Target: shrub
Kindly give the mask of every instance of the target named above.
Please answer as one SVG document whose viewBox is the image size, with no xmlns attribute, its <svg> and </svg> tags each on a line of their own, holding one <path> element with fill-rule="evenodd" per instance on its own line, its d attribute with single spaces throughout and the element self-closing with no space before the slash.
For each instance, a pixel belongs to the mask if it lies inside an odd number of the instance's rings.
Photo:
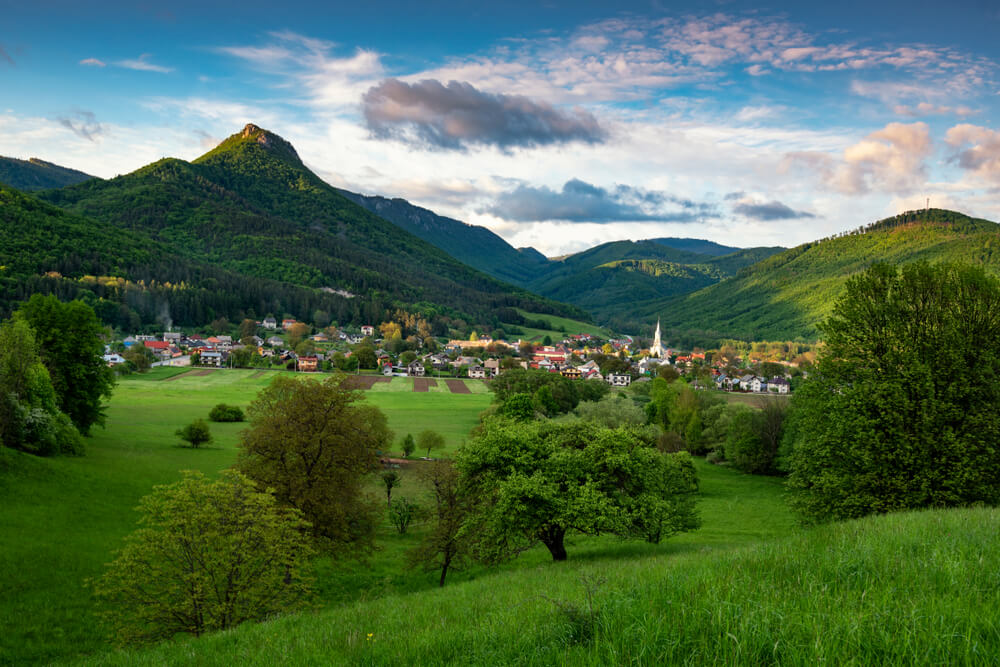
<svg viewBox="0 0 1000 667">
<path fill-rule="evenodd" d="M 195 421 L 181 429 L 179 429 L 175 432 L 177 436 L 188 443 L 190 447 L 197 448 L 204 444 L 212 441 L 212 436 L 208 425 L 203 419 L 196 419 Z"/>
<path fill-rule="evenodd" d="M 220 403 L 213 407 L 209 414 L 209 420 L 213 422 L 242 422 L 246 419 L 243 410 L 237 406 L 231 406 L 224 403 Z"/>
<path fill-rule="evenodd" d="M 400 497 L 391 506 L 389 512 L 390 520 L 396 528 L 399 534 L 405 534 L 417 511 L 417 505 L 413 503 L 405 497 Z"/>
</svg>

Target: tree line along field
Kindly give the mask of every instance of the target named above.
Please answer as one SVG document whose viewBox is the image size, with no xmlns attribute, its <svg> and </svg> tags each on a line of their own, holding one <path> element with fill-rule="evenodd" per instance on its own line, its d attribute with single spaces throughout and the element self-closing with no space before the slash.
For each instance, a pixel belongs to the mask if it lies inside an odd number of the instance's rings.
<svg viewBox="0 0 1000 667">
<path fill-rule="evenodd" d="M 206 374 L 179 374 L 167 368 L 121 378 L 108 407 L 107 428 L 95 428 L 84 457 L 37 458 L 11 451 L 0 463 L 5 468 L 0 489 L 0 587 L 4 592 L 0 606 L 0 663 L 35 663 L 97 653 L 108 649 L 86 580 L 99 576 L 124 536 L 135 528 L 137 502 L 156 485 L 177 481 L 180 470 L 197 470 L 213 476 L 236 460 L 238 434 L 245 423 L 211 423 L 214 442 L 200 449 L 182 448 L 174 430 L 223 402 L 245 407 L 275 373 L 260 374 L 254 371 L 217 371 Z M 704 548 L 728 546 L 789 533 L 794 525 L 782 502 L 780 480 L 740 475 L 715 466 L 701 465 L 703 529 L 671 539 L 659 547 L 606 537 L 574 539 L 571 559 L 594 564 Z M 321 558 L 317 565 L 317 589 L 321 607 L 434 588 L 437 576 L 404 568 L 404 552 L 418 542 L 423 527 L 415 523 L 406 535 L 398 535 L 387 519 L 378 531 L 379 550 L 365 563 L 333 564 Z M 432 454 L 448 456 L 460 445 L 492 398 L 490 394 L 419 393 L 410 391 L 368 391 L 364 396 L 385 412 L 398 440 L 406 433 L 431 428 L 445 434 L 446 448 Z M 507 572 L 547 568 L 548 553 L 538 548 L 495 570 L 475 568 L 452 575 L 454 584 Z M 422 491 L 404 468 L 402 482 L 392 495 L 422 502 Z M 370 489 L 384 499 L 384 487 L 374 478 Z M 393 378 L 402 385 L 409 379 Z"/>
</svg>

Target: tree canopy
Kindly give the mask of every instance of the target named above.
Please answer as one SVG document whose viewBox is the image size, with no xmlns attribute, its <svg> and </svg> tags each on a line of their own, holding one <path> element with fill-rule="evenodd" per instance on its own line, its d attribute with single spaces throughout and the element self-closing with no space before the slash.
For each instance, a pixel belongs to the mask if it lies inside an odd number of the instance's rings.
<svg viewBox="0 0 1000 667">
<path fill-rule="evenodd" d="M 256 491 L 250 479 L 230 471 L 218 480 L 209 480 L 200 473 L 186 472 L 183 479 L 173 484 L 154 487 L 153 492 L 140 501 L 140 528 L 127 537 L 124 545 L 95 587 L 119 643 L 127 644 L 163 640 L 179 633 L 199 635 L 205 632 L 233 627 L 247 620 L 261 619 L 300 606 L 310 593 L 311 577 L 308 569 L 312 551 L 303 530 L 308 526 L 296 510 L 279 507 L 271 495 Z"/>
<path fill-rule="evenodd" d="M 364 487 L 364 478 L 378 468 L 377 452 L 385 449 L 392 438 L 384 415 L 379 409 L 364 402 L 362 393 L 345 387 L 347 376 L 338 373 L 320 381 L 278 376 L 260 393 L 247 410 L 250 427 L 241 434 L 237 468 L 264 488 L 273 489 L 278 500 L 299 509 L 311 524 L 314 535 L 324 540 L 333 553 L 342 553 L 349 545 L 361 551 L 372 546 L 379 503 Z"/>
<path fill-rule="evenodd" d="M 607 533 L 657 542 L 673 533 L 693 529 L 699 525 L 694 507 L 695 471 L 686 452 L 668 456 L 655 448 L 655 435 L 648 429 L 632 427 L 604 428 L 592 422 L 575 421 L 566 423 L 547 421 L 517 422 L 501 419 L 486 419 L 479 434 L 459 450 L 455 465 L 468 481 L 482 507 L 479 530 L 482 553 L 488 559 L 503 559 L 542 541 L 556 560 L 566 560 L 565 535 L 572 531 L 593 535 Z"/>
<path fill-rule="evenodd" d="M 105 414 L 101 399 L 110 398 L 115 376 L 103 360 L 102 328 L 92 308 L 81 301 L 61 302 L 55 297 L 35 294 L 14 315 L 27 322 L 35 332 L 41 358 L 49 372 L 59 408 L 69 417 L 80 432 L 86 435 L 93 424 L 103 424 Z"/>
<path fill-rule="evenodd" d="M 950 506 L 1000 502 L 1000 382 L 1000 283 L 976 267 L 919 263 L 897 269 L 880 263 L 850 280 L 824 326 L 825 344 L 816 369 L 792 399 L 790 482 L 795 508 L 811 520 L 837 519 L 912 508 Z"/>
</svg>

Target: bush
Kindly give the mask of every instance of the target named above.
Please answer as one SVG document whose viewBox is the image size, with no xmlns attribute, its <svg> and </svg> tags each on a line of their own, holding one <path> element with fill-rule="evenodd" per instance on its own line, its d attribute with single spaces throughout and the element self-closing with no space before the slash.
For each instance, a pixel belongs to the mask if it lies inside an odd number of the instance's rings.
<svg viewBox="0 0 1000 667">
<path fill-rule="evenodd" d="M 405 534 L 417 511 L 417 505 L 413 503 L 405 497 L 400 497 L 391 506 L 389 512 L 390 519 L 400 535 Z"/>
<path fill-rule="evenodd" d="M 209 420 L 213 422 L 242 422 L 246 419 L 243 410 L 237 406 L 232 406 L 222 403 L 213 407 L 209 414 Z"/>
</svg>

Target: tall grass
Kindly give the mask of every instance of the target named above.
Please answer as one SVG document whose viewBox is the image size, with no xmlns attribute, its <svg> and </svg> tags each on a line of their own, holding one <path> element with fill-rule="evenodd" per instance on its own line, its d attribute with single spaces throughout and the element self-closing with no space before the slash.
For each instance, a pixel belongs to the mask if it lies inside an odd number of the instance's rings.
<svg viewBox="0 0 1000 667">
<path fill-rule="evenodd" d="M 379 664 L 460 665 L 530 664 L 599 665 L 613 664 L 858 665 L 995 665 L 1000 651 L 1000 513 L 993 508 L 898 514 L 824 527 L 786 538 L 732 550 L 652 555 L 643 558 L 544 564 L 419 594 L 393 595 L 320 613 L 287 617 L 194 640 L 175 641 L 146 650 L 110 653 L 91 660 L 87 664 Z"/>
</svg>

